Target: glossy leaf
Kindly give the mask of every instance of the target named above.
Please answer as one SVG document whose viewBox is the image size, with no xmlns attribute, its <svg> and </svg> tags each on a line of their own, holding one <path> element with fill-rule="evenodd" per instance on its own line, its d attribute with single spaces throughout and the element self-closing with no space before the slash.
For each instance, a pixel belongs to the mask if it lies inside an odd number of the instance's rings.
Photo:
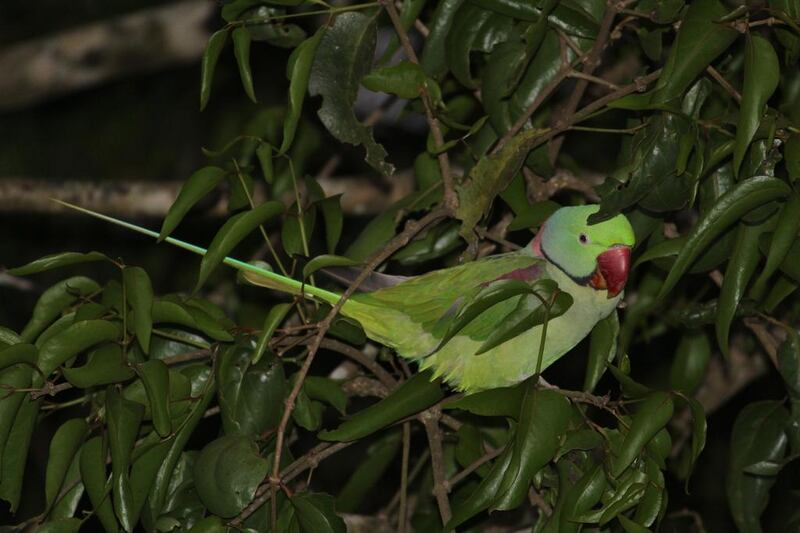
<svg viewBox="0 0 800 533">
<path fill-rule="evenodd" d="M 268 461 L 260 456 L 255 442 L 248 436 L 230 435 L 219 438 L 204 447 L 197 460 L 194 471 L 195 483 L 200 497 L 211 512 L 224 518 L 232 517 L 239 513 L 252 499 L 258 486 L 265 477 L 271 465 Z"/>
<path fill-rule="evenodd" d="M 19 343 L 7 347 L 0 350 L 0 371 L 13 365 L 23 363 L 32 365 L 37 361 L 38 351 L 35 345 L 24 343 Z"/>
<path fill-rule="evenodd" d="M 170 410 L 170 378 L 168 366 L 159 360 L 151 360 L 137 366 L 137 371 L 144 386 L 151 411 L 155 430 L 162 437 L 168 436 L 172 430 Z"/>
<path fill-rule="evenodd" d="M 590 334 L 589 360 L 587 365 L 583 388 L 584 391 L 591 392 L 595 387 L 604 373 L 606 368 L 606 364 L 611 361 L 617 352 L 617 341 L 620 328 L 618 316 L 616 312 L 612 312 L 609 316 L 597 323 Z"/>
<path fill-rule="evenodd" d="M 0 498 L 8 502 L 12 513 L 16 512 L 21 498 L 26 466 L 41 400 L 31 400 L 21 394 L 11 396 L 24 397 L 14 420 L 2 453 L 2 468 L 0 476 Z"/>
<path fill-rule="evenodd" d="M 25 265 L 7 270 L 8 273 L 15 276 L 23 276 L 48 271 L 54 269 L 73 265 L 99 261 L 108 260 L 107 256 L 99 252 L 90 252 L 86 253 L 72 252 L 57 253 L 59 254 L 48 255 L 35 260 Z"/>
<path fill-rule="evenodd" d="M 346 528 L 345 523 L 336 513 L 334 501 L 332 497 L 326 494 L 306 492 L 303 492 L 290 497 L 291 502 L 294 507 L 302 531 L 307 532 L 334 533 L 346 533 Z"/>
<path fill-rule="evenodd" d="M 61 425 L 54 435 L 50 443 L 45 480 L 45 500 L 48 508 L 52 507 L 61 490 L 67 475 L 68 470 L 88 433 L 89 429 L 87 423 L 81 418 L 73 418 Z"/>
<path fill-rule="evenodd" d="M 270 355 L 255 363 L 251 363 L 250 351 L 234 344 L 224 352 L 220 358 L 216 371 L 219 385 L 219 401 L 223 427 L 225 434 L 251 435 L 259 435 L 277 427 L 284 408 L 283 400 L 287 390 L 287 385 L 283 367 L 278 359 Z"/>
<path fill-rule="evenodd" d="M 228 33 L 228 29 L 221 29 L 212 34 L 204 51 L 201 63 L 200 104 L 200 111 L 204 110 L 210 98 L 212 88 L 214 73 L 221 53 L 227 40 Z"/>
<path fill-rule="evenodd" d="M 444 396 L 438 383 L 430 381 L 430 372 L 421 372 L 411 377 L 396 389 L 386 398 L 373 405 L 362 410 L 350 417 L 335 430 L 320 432 L 318 436 L 321 440 L 332 441 L 350 441 L 362 438 L 405 417 L 419 412 L 438 402 Z"/>
<path fill-rule="evenodd" d="M 752 532 L 761 531 L 760 517 L 768 502 L 770 487 L 776 482 L 773 476 L 755 476 L 747 473 L 743 470 L 750 465 L 764 461 L 774 461 L 782 458 L 787 442 L 784 427 L 788 418 L 788 412 L 777 402 L 763 401 L 749 404 L 739 414 L 734 424 L 731 439 L 731 451 L 727 483 L 727 494 L 732 516 L 738 529 L 744 532 Z"/>
<path fill-rule="evenodd" d="M 246 26 L 237 26 L 232 33 L 232 39 L 234 47 L 234 52 L 236 59 L 243 88 L 248 97 L 252 102 L 256 103 L 257 101 L 254 90 L 250 61 L 250 52 L 251 36 Z"/>
<path fill-rule="evenodd" d="M 443 404 L 442 409 L 460 409 L 481 416 L 502 416 L 517 419 L 521 408 L 521 403 L 526 392 L 524 384 L 512 387 L 494 388 L 461 397 Z"/>
<path fill-rule="evenodd" d="M 736 133 L 736 142 L 734 150 L 734 172 L 738 175 L 745 153 L 757 130 L 767 102 L 778 85 L 780 74 L 780 67 L 778 57 L 769 41 L 759 35 L 748 33 L 745 49 L 744 84 L 742 92 L 742 101 Z"/>
<path fill-rule="evenodd" d="M 115 513 L 125 531 L 132 531 L 138 520 L 134 507 L 134 495 L 131 489 L 129 469 L 131 462 L 131 455 L 138 433 L 144 412 L 144 408 L 138 404 L 124 399 L 114 387 L 109 387 L 106 393 L 106 407 L 110 449 L 112 465 L 112 492 Z"/>
<path fill-rule="evenodd" d="M 650 439 L 668 423 L 672 416 L 674 409 L 673 399 L 669 393 L 661 392 L 652 392 L 643 402 L 634 416 L 627 434 L 618 455 L 614 458 L 611 470 L 612 476 L 619 477 L 636 458 Z"/>
<path fill-rule="evenodd" d="M 339 383 L 331 379 L 317 376 L 307 376 L 303 383 L 303 391 L 313 400 L 318 400 L 326 403 L 334 407 L 340 414 L 344 415 L 346 410 L 347 398 Z"/>
<path fill-rule="evenodd" d="M 381 480 L 389 466 L 400 450 L 401 441 L 399 432 L 395 431 L 387 435 L 369 446 L 366 457 L 349 477 L 336 498 L 336 507 L 338 511 L 346 513 L 356 512 L 363 501 Z"/>
<path fill-rule="evenodd" d="M 670 386 L 687 394 L 692 394 L 703 381 L 711 355 L 711 346 L 707 336 L 702 330 L 687 332 L 682 336 L 677 348 L 670 372 Z"/>
<path fill-rule="evenodd" d="M 25 342 L 33 342 L 45 328 L 61 315 L 64 310 L 75 302 L 81 297 L 85 297 L 100 290 L 100 286 L 94 281 L 88 278 L 79 276 L 66 279 L 48 288 L 37 301 L 29 321 L 20 334 L 21 339 Z"/>
<path fill-rule="evenodd" d="M 534 294 L 521 296 L 515 309 L 506 316 L 498 327 L 493 330 L 477 350 L 475 356 L 480 355 L 521 334 L 536 326 L 541 325 L 564 314 L 572 305 L 573 299 L 569 294 L 556 288 L 545 286 L 545 282 L 550 280 L 543 280 L 533 285 Z"/>
<path fill-rule="evenodd" d="M 119 529 L 117 520 L 114 514 L 111 497 L 106 485 L 106 460 L 107 452 L 104 446 L 102 437 L 93 437 L 86 442 L 81 449 L 80 456 L 80 464 L 81 478 L 93 507 L 94 512 L 107 532 L 117 532 Z"/>
<path fill-rule="evenodd" d="M 292 309 L 292 304 L 285 303 L 283 304 L 277 304 L 270 309 L 265 318 L 261 333 L 258 338 L 257 344 L 252 356 L 252 364 L 258 363 L 267 351 L 271 340 L 275 331 L 283 321 L 287 314 Z"/>
<path fill-rule="evenodd" d="M 230 217 L 217 233 L 209 246 L 208 251 L 202 258 L 196 287 L 197 291 L 204 284 L 208 277 L 230 252 L 237 245 L 260 225 L 280 215 L 284 208 L 282 203 L 275 201 L 268 201 L 250 210 Z"/>
<path fill-rule="evenodd" d="M 42 345 L 39 352 L 38 365 L 44 375 L 48 375 L 70 358 L 99 343 L 118 340 L 120 333 L 120 328 L 114 323 L 103 320 L 85 320 L 73 324 L 56 334 Z"/>
<path fill-rule="evenodd" d="M 139 344 L 144 352 L 148 354 L 153 321 L 152 319 L 153 291 L 150 279 L 145 270 L 139 267 L 125 267 L 123 271 L 123 284 L 128 302 L 133 310 L 133 327 Z"/>
<path fill-rule="evenodd" d="M 325 26 L 323 26 L 311 37 L 307 39 L 294 49 L 288 60 L 286 74 L 290 82 L 288 96 L 288 108 L 286 117 L 283 124 L 283 137 L 279 152 L 284 153 L 288 150 L 294 140 L 295 134 L 301 115 L 305 95 L 308 89 L 312 66 L 320 42 L 325 32 Z"/>
<path fill-rule="evenodd" d="M 385 149 L 373 139 L 371 130 L 360 123 L 353 111 L 353 107 L 361 79 L 369 70 L 374 51 L 376 39 L 375 14 L 368 15 L 358 12 L 348 12 L 338 15 L 322 37 L 311 70 L 309 82 L 309 93 L 313 96 L 322 96 L 323 103 L 318 113 L 320 119 L 330 133 L 339 141 L 357 145 L 363 145 L 366 150 L 366 161 L 374 168 L 385 175 L 391 175 L 395 168 L 384 160 L 387 154 Z"/>
<path fill-rule="evenodd" d="M 571 409 L 569 401 L 556 391 L 537 389 L 531 384 L 523 401 L 513 445 L 512 457 L 502 483 L 495 494 L 491 509 L 510 510 L 520 505 L 527 496 L 529 486 L 535 474 L 555 456 L 570 419 Z"/>
<path fill-rule="evenodd" d="M 775 178 L 764 176 L 759 176 L 742 181 L 729 191 L 720 197 L 719 201 L 706 213 L 702 217 L 692 229 L 673 266 L 659 292 L 658 298 L 663 298 L 675 285 L 679 279 L 704 249 L 732 223 L 750 211 L 773 200 L 783 198 L 789 195 L 790 190 L 784 182 Z"/>
<path fill-rule="evenodd" d="M 782 208 L 776 224 L 776 228 L 767 255 L 766 262 L 755 283 L 753 289 L 754 296 L 758 297 L 766 291 L 766 285 L 769 279 L 778 269 L 786 257 L 800 230 L 800 194 L 793 191 Z"/>
<path fill-rule="evenodd" d="M 718 303 L 718 311 L 715 330 L 718 344 L 724 355 L 729 356 L 728 338 L 730 327 L 739 304 L 751 279 L 755 272 L 761 257 L 758 246 L 761 234 L 765 231 L 764 224 L 753 226 L 741 223 L 737 235 L 737 239 L 731 259 L 726 269 Z"/>
<path fill-rule="evenodd" d="M 407 61 L 402 61 L 398 64 L 377 69 L 364 76 L 361 82 L 363 86 L 372 91 L 393 94 L 405 99 L 414 99 L 420 97 L 422 89 L 431 87 L 436 83 L 429 79 L 418 64 Z M 440 92 L 437 86 L 436 93 Z"/>
<path fill-rule="evenodd" d="M 321 255 L 313 258 L 303 267 L 303 278 L 306 279 L 319 270 L 330 267 L 347 266 L 355 266 L 361 263 L 347 257 L 332 255 Z"/>
<path fill-rule="evenodd" d="M 460 7 L 467 0 L 445 0 L 438 3 L 433 18 L 433 23 L 430 28 L 430 32 L 425 42 L 421 59 L 421 65 L 428 75 L 439 80 L 448 70 L 447 60 L 445 56 L 445 41 L 455 21 Z"/>
<path fill-rule="evenodd" d="M 193 173 L 183 184 L 177 197 L 170 207 L 165 217 L 160 230 L 158 241 L 161 242 L 170 235 L 193 206 L 219 185 L 227 173 L 223 168 L 212 166 L 208 166 L 200 169 Z"/>
<path fill-rule="evenodd" d="M 325 225 L 325 236 L 327 251 L 331 254 L 335 253 L 337 245 L 338 244 L 342 233 L 344 218 L 340 202 L 341 195 L 334 195 L 317 202 L 323 217 Z"/>
</svg>

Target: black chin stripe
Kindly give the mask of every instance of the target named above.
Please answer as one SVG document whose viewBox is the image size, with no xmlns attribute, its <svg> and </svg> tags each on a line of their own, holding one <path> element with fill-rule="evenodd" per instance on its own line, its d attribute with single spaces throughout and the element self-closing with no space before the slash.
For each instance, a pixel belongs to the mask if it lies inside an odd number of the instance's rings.
<svg viewBox="0 0 800 533">
<path fill-rule="evenodd" d="M 590 281 L 591 281 L 592 275 L 584 276 L 582 277 L 578 276 L 574 276 L 571 274 L 557 262 L 551 259 L 543 247 L 540 247 L 541 251 L 545 258 L 554 265 L 577 284 L 584 286 L 588 286 Z"/>
</svg>

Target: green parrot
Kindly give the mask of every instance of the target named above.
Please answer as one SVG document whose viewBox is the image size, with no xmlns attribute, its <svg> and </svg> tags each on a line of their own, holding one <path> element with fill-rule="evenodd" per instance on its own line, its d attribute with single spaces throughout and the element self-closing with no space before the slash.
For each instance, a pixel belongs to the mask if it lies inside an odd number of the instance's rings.
<svg viewBox="0 0 800 533">
<path fill-rule="evenodd" d="M 359 322 L 369 338 L 393 349 L 401 356 L 416 361 L 422 370 L 428 369 L 456 389 L 467 393 L 513 385 L 546 368 L 569 351 L 591 332 L 596 323 L 613 312 L 621 299 L 630 268 L 630 253 L 635 240 L 631 225 L 623 214 L 590 226 L 587 220 L 599 207 L 591 206 L 561 207 L 548 218 L 532 241 L 518 251 L 497 255 L 412 277 L 392 276 L 375 273 L 361 286 L 366 291 L 353 294 L 344 304 L 340 313 Z M 517 295 L 491 305 L 444 343 L 448 320 L 478 291 L 502 280 L 517 280 L 531 285 L 546 279 L 554 281 L 560 290 L 570 294 L 573 303 L 563 314 L 533 327 L 481 353 L 480 348 L 492 332 L 498 328 L 526 295 Z M 310 285 L 232 258 L 225 258 L 225 263 L 241 271 L 245 279 L 253 284 L 334 304 L 340 299 L 341 294 Z M 88 214 L 154 237 L 159 236 L 156 232 L 75 206 L 70 206 Z M 206 254 L 206 249 L 168 237 L 167 242 L 201 255 Z M 541 361 L 539 356 L 542 331 L 546 331 Z"/>
</svg>

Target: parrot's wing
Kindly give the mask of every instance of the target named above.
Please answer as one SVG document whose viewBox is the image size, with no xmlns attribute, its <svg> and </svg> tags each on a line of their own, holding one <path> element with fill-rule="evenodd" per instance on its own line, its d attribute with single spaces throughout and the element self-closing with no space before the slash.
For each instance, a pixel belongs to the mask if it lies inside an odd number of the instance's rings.
<svg viewBox="0 0 800 533">
<path fill-rule="evenodd" d="M 389 275 L 377 272 L 371 272 L 367 278 L 359 285 L 358 292 L 373 292 L 400 284 L 410 279 L 409 277 L 396 275 Z M 357 267 L 340 266 L 336 267 L 328 267 L 321 269 L 321 272 L 332 279 L 345 286 L 352 284 L 361 273 L 362 269 Z"/>
<path fill-rule="evenodd" d="M 427 273 L 374 292 L 357 294 L 351 298 L 356 304 L 348 309 L 353 317 L 360 321 L 370 337 L 396 348 L 403 355 L 409 357 L 420 357 L 426 355 L 437 346 L 446 329 L 447 317 L 453 315 L 463 303 L 483 287 L 492 282 L 503 279 L 516 279 L 532 283 L 545 275 L 544 259 L 518 253 L 509 253 L 485 258 L 461 265 Z M 490 308 L 473 322 L 494 323 L 502 319 L 510 309 Z"/>
</svg>

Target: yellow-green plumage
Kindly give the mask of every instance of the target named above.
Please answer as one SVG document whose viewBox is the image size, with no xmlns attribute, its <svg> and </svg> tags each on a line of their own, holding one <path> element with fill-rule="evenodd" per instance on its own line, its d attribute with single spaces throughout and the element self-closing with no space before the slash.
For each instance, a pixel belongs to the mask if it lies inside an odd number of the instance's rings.
<svg viewBox="0 0 800 533">
<path fill-rule="evenodd" d="M 468 392 L 513 385 L 536 373 L 537 367 L 543 370 L 570 350 L 588 334 L 597 322 L 613 312 L 622 295 L 609 296 L 606 291 L 590 287 L 588 281 L 597 265 L 598 255 L 613 247 L 633 245 L 633 232 L 627 220 L 621 215 L 593 226 L 588 226 L 587 217 L 598 210 L 596 206 L 561 208 L 545 225 L 547 232 L 519 251 L 490 257 L 406 279 L 394 285 L 371 292 L 354 294 L 342 305 L 341 314 L 359 321 L 369 338 L 396 350 L 399 355 L 417 361 L 421 369 L 429 369 L 455 388 Z M 539 324 L 477 356 L 480 346 L 515 308 L 522 295 L 509 298 L 486 309 L 443 345 L 439 346 L 449 324 L 447 319 L 482 288 L 507 276 L 531 284 L 542 279 L 550 279 L 572 296 L 573 303 L 564 314 L 549 320 L 541 365 L 538 361 L 543 326 Z M 335 304 L 340 298 L 340 294 L 308 285 L 227 257 L 225 263 L 241 271 L 246 279 L 254 284 Z M 81 211 L 154 237 L 155 232 L 78 207 Z M 167 237 L 166 241 L 201 255 L 205 255 L 205 249 Z"/>
</svg>

